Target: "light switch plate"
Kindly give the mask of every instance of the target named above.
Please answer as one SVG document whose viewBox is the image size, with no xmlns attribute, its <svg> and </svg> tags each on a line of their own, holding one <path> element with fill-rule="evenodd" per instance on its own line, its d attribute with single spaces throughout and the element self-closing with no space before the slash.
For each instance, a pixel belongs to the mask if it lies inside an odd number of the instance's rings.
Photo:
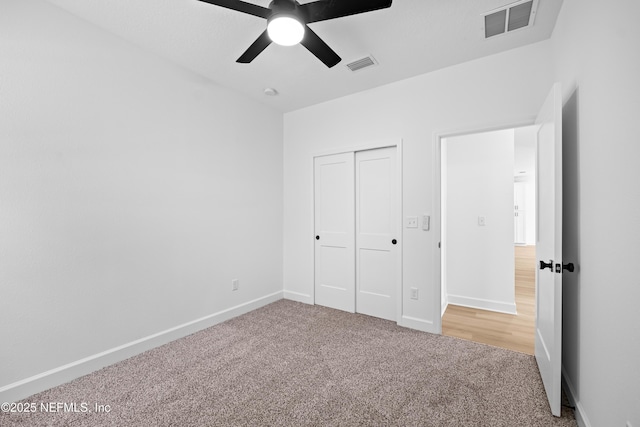
<svg viewBox="0 0 640 427">
<path fill-rule="evenodd" d="M 418 217 L 416 216 L 407 216 L 406 219 L 406 228 L 418 228 Z"/>
<path fill-rule="evenodd" d="M 486 224 L 486 220 L 484 216 L 479 216 L 478 219 L 478 226 L 485 226 Z"/>
<path fill-rule="evenodd" d="M 430 215 L 424 214 L 422 217 L 422 229 L 425 231 L 429 231 L 430 227 Z"/>
</svg>

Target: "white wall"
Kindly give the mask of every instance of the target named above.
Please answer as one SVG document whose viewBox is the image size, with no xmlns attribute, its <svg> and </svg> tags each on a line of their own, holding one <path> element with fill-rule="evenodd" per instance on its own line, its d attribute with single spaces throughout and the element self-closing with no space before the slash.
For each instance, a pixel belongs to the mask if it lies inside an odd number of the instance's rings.
<svg viewBox="0 0 640 427">
<path fill-rule="evenodd" d="M 309 302 L 313 301 L 313 271 L 312 156 L 319 152 L 358 145 L 368 141 L 403 138 L 403 216 L 430 214 L 437 220 L 438 202 L 434 198 L 437 135 L 463 131 L 477 130 L 533 119 L 552 85 L 551 50 L 547 41 L 459 65 L 285 114 L 284 143 L 284 270 L 285 296 Z M 418 229 L 404 229 L 401 241 L 403 245 L 403 313 L 406 324 L 426 330 L 438 330 L 441 311 L 438 244 L 440 224 L 435 220 L 429 233 Z M 418 287 L 420 300 L 409 299 L 410 287 Z"/>
<path fill-rule="evenodd" d="M 638 185 L 638 173 L 640 122 L 640 27 L 636 22 L 640 12 L 640 2 L 617 0 L 604 4 L 598 1 L 565 0 L 552 38 L 556 78 L 564 87 L 563 131 L 564 195 L 564 259 L 578 264 L 578 272 L 565 275 L 563 298 L 563 356 L 564 374 L 572 386 L 581 425 L 600 426 L 624 426 L 627 420 L 635 427 L 640 426 L 640 334 L 638 330 L 638 303 L 640 299 L 640 281 L 637 266 L 640 253 L 640 192 Z"/>
<path fill-rule="evenodd" d="M 0 319 L 3 330 L 0 355 L 0 393 L 9 385 L 185 323 L 274 294 L 282 296 L 282 115 L 226 90 L 190 72 L 170 64 L 41 1 L 3 0 L 0 4 Z M 231 279 L 240 279 L 240 290 L 231 293 Z"/>
<path fill-rule="evenodd" d="M 442 191 L 446 193 L 447 206 L 445 250 L 446 254 L 446 276 L 447 302 L 451 304 L 516 314 L 514 274 L 515 263 L 514 253 L 513 184 L 514 152 L 514 129 L 503 130 L 459 136 L 443 139 L 447 154 L 446 183 Z M 484 225 L 479 225 L 479 216 L 485 219 Z"/>
</svg>

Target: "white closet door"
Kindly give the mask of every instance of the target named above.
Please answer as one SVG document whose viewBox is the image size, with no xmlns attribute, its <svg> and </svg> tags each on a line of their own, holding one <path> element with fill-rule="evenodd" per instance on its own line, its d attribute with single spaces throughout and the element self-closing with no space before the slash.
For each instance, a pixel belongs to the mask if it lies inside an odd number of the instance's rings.
<svg viewBox="0 0 640 427">
<path fill-rule="evenodd" d="M 356 312 L 391 320 L 397 320 L 396 305 L 397 284 L 398 279 L 400 234 L 398 210 L 399 198 L 396 172 L 396 147 L 357 152 L 355 157 L 356 163 Z"/>
<path fill-rule="evenodd" d="M 314 158 L 314 171 L 315 247 L 315 304 L 351 312 L 355 312 L 355 266 L 354 243 L 355 232 L 354 227 L 355 218 L 354 207 L 354 152 Z"/>
</svg>

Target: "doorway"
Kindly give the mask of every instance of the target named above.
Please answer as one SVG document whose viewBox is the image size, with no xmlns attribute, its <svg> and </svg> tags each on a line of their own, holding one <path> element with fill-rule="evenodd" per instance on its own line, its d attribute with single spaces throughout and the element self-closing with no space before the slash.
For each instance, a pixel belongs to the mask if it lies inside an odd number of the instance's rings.
<svg viewBox="0 0 640 427">
<path fill-rule="evenodd" d="M 494 345 L 530 354 L 534 353 L 535 307 L 535 180 L 536 126 L 525 126 L 441 138 L 441 207 L 442 229 L 441 259 L 442 327 L 443 334 Z"/>
<path fill-rule="evenodd" d="M 398 146 L 391 146 L 314 157 L 314 275 L 315 303 L 337 309 L 365 314 L 398 322 L 400 314 L 401 270 L 401 211 L 400 162 Z"/>
</svg>

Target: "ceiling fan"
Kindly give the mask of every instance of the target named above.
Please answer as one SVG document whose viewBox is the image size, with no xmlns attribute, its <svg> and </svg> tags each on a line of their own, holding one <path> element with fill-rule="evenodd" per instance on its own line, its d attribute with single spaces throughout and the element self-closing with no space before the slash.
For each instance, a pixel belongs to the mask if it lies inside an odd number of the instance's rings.
<svg viewBox="0 0 640 427">
<path fill-rule="evenodd" d="M 363 13 L 390 7 L 393 0 L 319 0 L 314 2 L 302 4 L 295 0 L 273 0 L 267 8 L 238 0 L 200 0 L 200 1 L 267 19 L 267 28 L 237 60 L 238 63 L 249 63 L 254 59 L 272 42 L 287 46 L 301 44 L 329 68 L 337 64 L 341 59 L 318 35 L 309 28 L 307 24 Z"/>
</svg>

